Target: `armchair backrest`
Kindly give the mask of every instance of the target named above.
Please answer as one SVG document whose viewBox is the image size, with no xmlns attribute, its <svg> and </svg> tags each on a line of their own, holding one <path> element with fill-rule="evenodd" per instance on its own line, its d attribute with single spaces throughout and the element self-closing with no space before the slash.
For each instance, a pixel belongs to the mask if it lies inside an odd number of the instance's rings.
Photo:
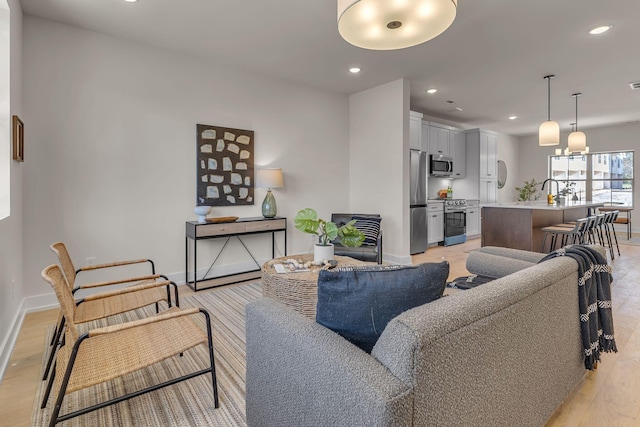
<svg viewBox="0 0 640 427">
<path fill-rule="evenodd" d="M 51 265 L 42 271 L 42 278 L 46 281 L 53 287 L 59 302 L 66 321 L 66 326 L 67 330 L 71 335 L 74 343 L 77 340 L 78 334 L 74 320 L 75 316 L 76 304 L 71 289 L 66 280 L 61 269 L 56 265 Z"/>
<path fill-rule="evenodd" d="M 378 218 L 381 216 L 378 214 L 364 214 L 344 213 L 331 213 L 331 221 L 335 223 L 339 227 L 345 224 L 351 220 L 354 215 L 358 216 L 367 217 L 373 217 Z"/>
<path fill-rule="evenodd" d="M 63 272 L 70 287 L 72 290 L 75 284 L 76 275 L 75 268 L 68 252 L 63 242 L 58 242 L 50 245 L 51 250 L 56 254 L 59 260 L 60 265 L 62 266 Z"/>
</svg>

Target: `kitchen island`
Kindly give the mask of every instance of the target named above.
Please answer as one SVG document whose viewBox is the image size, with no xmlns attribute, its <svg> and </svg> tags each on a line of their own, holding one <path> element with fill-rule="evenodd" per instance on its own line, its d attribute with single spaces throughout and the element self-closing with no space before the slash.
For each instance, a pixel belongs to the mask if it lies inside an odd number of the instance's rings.
<svg viewBox="0 0 640 427">
<path fill-rule="evenodd" d="M 541 252 L 542 248 L 543 235 L 542 228 L 547 226 L 566 222 L 589 216 L 596 207 L 604 206 L 603 203 L 588 201 L 579 201 L 575 202 L 569 201 L 564 204 L 554 204 L 550 205 L 543 201 L 536 201 L 532 202 L 511 202 L 482 205 L 481 234 L 481 246 L 497 246 Z"/>
</svg>

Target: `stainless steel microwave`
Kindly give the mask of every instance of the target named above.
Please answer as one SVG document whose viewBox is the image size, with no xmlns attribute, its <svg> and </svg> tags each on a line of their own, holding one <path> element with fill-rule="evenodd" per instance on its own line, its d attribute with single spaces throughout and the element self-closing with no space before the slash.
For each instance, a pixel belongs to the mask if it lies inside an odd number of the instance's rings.
<svg viewBox="0 0 640 427">
<path fill-rule="evenodd" d="M 430 157 L 430 174 L 433 176 L 445 177 L 449 177 L 453 175 L 453 159 L 449 157 L 442 155 L 436 155 L 432 154 Z"/>
</svg>

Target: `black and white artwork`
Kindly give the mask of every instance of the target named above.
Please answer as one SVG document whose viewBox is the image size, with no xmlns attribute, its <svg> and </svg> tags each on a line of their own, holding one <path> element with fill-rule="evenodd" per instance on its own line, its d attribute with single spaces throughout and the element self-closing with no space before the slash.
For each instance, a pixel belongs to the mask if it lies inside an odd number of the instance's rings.
<svg viewBox="0 0 640 427">
<path fill-rule="evenodd" d="M 221 206 L 254 205 L 254 131 L 199 124 L 197 126 L 197 206 Z"/>
</svg>

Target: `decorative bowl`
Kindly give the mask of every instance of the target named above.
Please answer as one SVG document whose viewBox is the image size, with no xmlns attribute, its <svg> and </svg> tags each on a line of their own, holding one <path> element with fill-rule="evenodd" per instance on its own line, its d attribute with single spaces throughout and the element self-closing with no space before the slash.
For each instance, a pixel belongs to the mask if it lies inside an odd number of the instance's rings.
<svg viewBox="0 0 640 427">
<path fill-rule="evenodd" d="M 198 217 L 198 222 L 202 223 L 206 222 L 206 215 L 211 211 L 211 207 L 209 206 L 196 206 L 194 209 L 194 213 L 199 216 Z"/>
</svg>

